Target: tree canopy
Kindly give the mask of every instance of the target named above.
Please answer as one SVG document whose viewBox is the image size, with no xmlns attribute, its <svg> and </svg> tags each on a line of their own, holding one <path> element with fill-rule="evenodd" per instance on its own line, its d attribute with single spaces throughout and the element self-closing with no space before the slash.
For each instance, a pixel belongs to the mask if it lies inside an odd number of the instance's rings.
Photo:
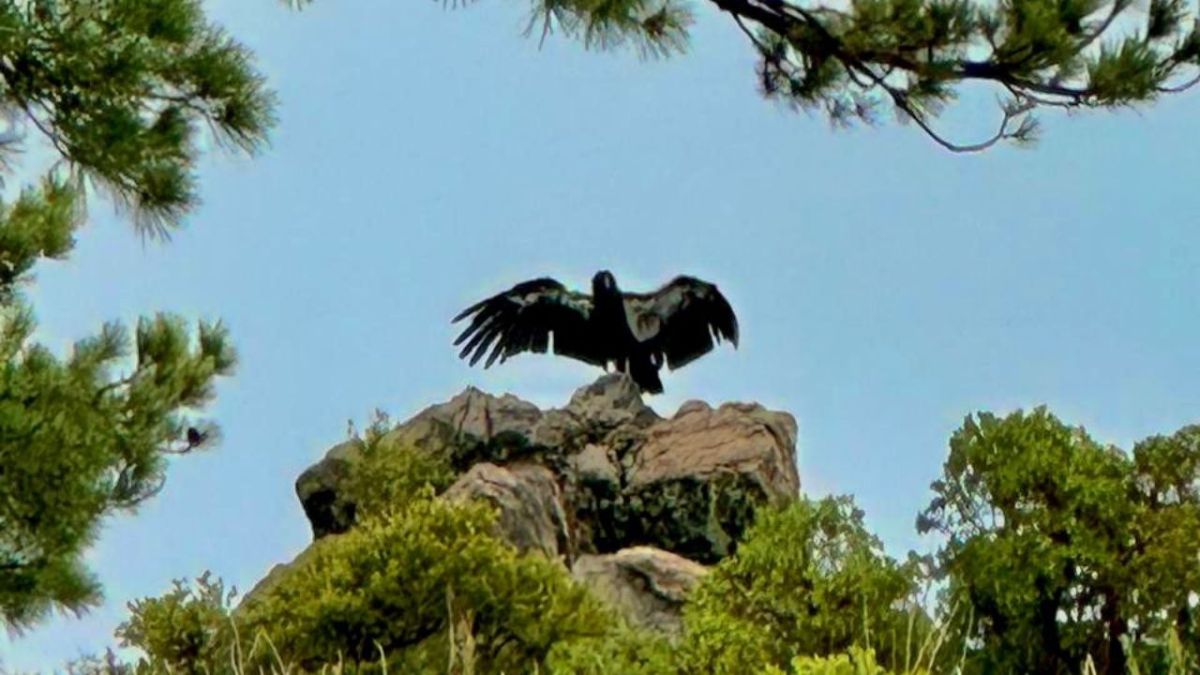
<svg viewBox="0 0 1200 675">
<path fill-rule="evenodd" d="M 164 314 L 141 319 L 132 333 L 116 321 L 105 325 L 97 335 L 79 341 L 64 359 L 33 340 L 35 318 L 20 290 L 39 260 L 66 258 L 85 217 L 85 197 L 96 188 L 130 211 L 143 234 L 165 235 L 197 204 L 195 165 L 204 129 L 216 143 L 250 152 L 260 148 L 273 121 L 273 98 L 252 66 L 249 52 L 205 18 L 199 0 L 33 0 L 0 3 L 0 107 L 9 123 L 0 150 L 7 173 L 23 175 L 12 161 L 29 140 L 46 142 L 55 160 L 47 175 L 25 188 L 12 203 L 0 203 L 0 472 L 0 623 L 15 630 L 34 624 L 55 608 L 80 612 L 99 601 L 100 587 L 80 558 L 106 514 L 134 508 L 162 488 L 167 457 L 212 445 L 218 429 L 197 416 L 213 395 L 215 377 L 230 374 L 237 358 L 220 322 L 200 322 L 194 334 L 180 317 Z"/>
<path fill-rule="evenodd" d="M 1200 555 L 1200 482 L 1200 427 L 1189 426 L 1168 437 L 1155 436 L 1138 443 L 1131 454 L 1096 442 L 1081 428 L 1067 426 L 1043 408 L 1001 417 L 985 413 L 970 417 L 952 438 L 943 477 L 933 483 L 935 496 L 918 521 L 919 530 L 941 532 L 947 540 L 939 555 L 939 568 L 953 593 L 971 606 L 976 620 L 961 637 L 978 646 L 973 661 L 985 672 L 1079 673 L 1090 658 L 1099 673 L 1124 673 L 1132 655 L 1150 672 L 1162 672 L 1172 640 L 1178 640 L 1189 654 L 1200 654 L 1200 627 L 1195 604 L 1200 582 L 1196 561 Z"/>
</svg>

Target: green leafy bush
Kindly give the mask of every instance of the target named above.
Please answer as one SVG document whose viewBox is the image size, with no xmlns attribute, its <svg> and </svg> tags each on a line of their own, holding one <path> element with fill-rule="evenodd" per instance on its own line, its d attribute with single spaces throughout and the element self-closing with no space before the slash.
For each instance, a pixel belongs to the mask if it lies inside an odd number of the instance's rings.
<svg viewBox="0 0 1200 675">
<path fill-rule="evenodd" d="M 253 667 L 295 666 L 310 671 L 338 662 L 355 671 L 374 669 L 383 657 L 394 672 L 442 672 L 453 659 L 474 664 L 474 672 L 521 672 L 543 663 L 550 649 L 562 641 L 603 634 L 613 627 L 613 616 L 584 589 L 573 584 L 561 564 L 533 555 L 522 555 L 492 535 L 495 514 L 487 505 L 451 503 L 436 499 L 427 486 L 401 507 L 362 521 L 349 532 L 324 538 L 266 588 L 250 597 L 232 616 L 221 586 L 202 577 L 196 591 L 180 585 L 164 596 L 131 604 L 133 616 L 119 630 L 123 646 L 137 647 L 147 655 L 142 667 L 187 672 L 220 672 L 241 661 Z"/>
<path fill-rule="evenodd" d="M 427 452 L 419 448 L 402 445 L 387 437 L 392 425 L 386 414 L 376 411 L 371 423 L 361 436 L 361 454 L 356 462 L 351 466 L 345 487 L 348 499 L 355 504 L 357 518 L 362 518 L 399 508 L 421 493 L 421 489 L 427 486 L 439 494 L 454 482 L 455 473 L 444 455 Z"/>
<path fill-rule="evenodd" d="M 452 622 L 467 616 L 466 629 L 473 637 L 477 662 L 488 671 L 522 669 L 542 660 L 557 640 L 604 632 L 612 619 L 584 589 L 574 586 L 559 563 L 532 555 L 522 555 L 491 535 L 495 516 L 491 508 L 482 504 L 456 504 L 434 499 L 431 489 L 425 488 L 422 495 L 397 509 L 366 520 L 347 533 L 318 541 L 311 556 L 245 609 L 246 626 L 268 630 L 280 651 L 305 668 L 339 659 L 366 663 L 377 659 L 381 648 L 391 656 L 447 632 Z"/>
<path fill-rule="evenodd" d="M 878 664 L 874 650 L 855 646 L 850 648 L 848 653 L 829 657 L 815 656 L 794 657 L 787 671 L 771 666 L 764 671 L 764 675 L 889 675 L 889 672 Z M 928 670 L 904 670 L 905 675 L 928 675 Z"/>
<path fill-rule="evenodd" d="M 801 499 L 781 510 L 761 510 L 736 554 L 717 565 L 692 596 L 685 611 L 684 658 L 688 669 L 695 672 L 730 673 L 746 672 L 746 668 L 787 667 L 797 656 L 842 654 L 852 646 L 875 642 L 892 662 L 894 654 L 901 658 L 910 623 L 905 603 L 916 590 L 915 563 L 900 564 L 883 553 L 881 542 L 864 528 L 862 514 L 848 497 L 813 500 Z"/>
<path fill-rule="evenodd" d="M 231 613 L 234 590 L 226 590 L 222 581 L 206 572 L 197 579 L 194 587 L 181 580 L 175 581 L 173 590 L 157 598 L 148 598 L 129 603 L 131 617 L 118 628 L 117 636 L 122 646 L 137 647 L 151 657 L 142 668 L 169 669 L 179 672 L 221 672 L 233 662 L 237 639 Z"/>
<path fill-rule="evenodd" d="M 619 624 L 614 630 L 600 637 L 584 638 L 561 643 L 552 650 L 548 659 L 549 673 L 565 675 L 606 675 L 619 673 L 623 675 L 658 675 L 664 673 L 678 672 L 678 645 L 659 634 Z"/>
</svg>

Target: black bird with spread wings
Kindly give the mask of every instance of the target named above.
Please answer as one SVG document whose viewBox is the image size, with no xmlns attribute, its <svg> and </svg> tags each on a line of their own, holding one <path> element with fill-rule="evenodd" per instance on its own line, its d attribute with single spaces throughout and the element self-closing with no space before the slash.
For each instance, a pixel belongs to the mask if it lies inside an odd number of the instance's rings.
<svg viewBox="0 0 1200 675">
<path fill-rule="evenodd" d="M 610 271 L 601 271 L 592 278 L 592 295 L 570 291 L 554 279 L 540 278 L 520 283 L 509 290 L 470 306 L 452 320 L 456 322 L 471 316 L 470 323 L 453 344 L 464 344 L 459 356 L 475 364 L 486 355 L 485 368 L 526 351 L 545 353 L 553 342 L 553 352 L 607 369 L 610 364 L 630 375 L 644 393 L 660 393 L 664 390 L 658 372 L 664 364 L 674 371 L 708 352 L 724 338 L 737 347 L 739 326 L 731 307 L 715 285 L 687 276 L 680 276 L 650 294 L 622 293 Z"/>
</svg>

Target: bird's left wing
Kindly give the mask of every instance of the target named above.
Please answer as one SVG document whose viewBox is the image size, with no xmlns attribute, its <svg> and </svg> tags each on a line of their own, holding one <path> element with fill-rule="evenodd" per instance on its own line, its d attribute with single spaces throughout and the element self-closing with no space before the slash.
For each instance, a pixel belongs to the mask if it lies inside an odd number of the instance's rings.
<svg viewBox="0 0 1200 675">
<path fill-rule="evenodd" d="M 726 339 L 736 347 L 738 342 L 738 327 L 736 317 L 728 302 L 715 285 L 690 276 L 679 276 L 653 293 L 643 294 L 625 294 L 624 299 L 627 319 L 636 338 L 650 349 L 660 363 L 664 357 L 669 368 L 673 370 L 683 366 L 711 350 L 716 342 Z"/>
<path fill-rule="evenodd" d="M 596 365 L 605 365 L 602 349 L 587 326 L 592 309 L 591 296 L 572 292 L 553 279 L 541 278 L 521 283 L 508 290 L 470 306 L 453 319 L 453 323 L 472 316 L 471 322 L 455 341 L 455 346 L 467 341 L 460 353 L 460 359 L 471 355 L 470 364 L 474 365 L 491 349 L 484 368 L 525 351 L 546 353 L 552 334 L 554 353 Z"/>
</svg>

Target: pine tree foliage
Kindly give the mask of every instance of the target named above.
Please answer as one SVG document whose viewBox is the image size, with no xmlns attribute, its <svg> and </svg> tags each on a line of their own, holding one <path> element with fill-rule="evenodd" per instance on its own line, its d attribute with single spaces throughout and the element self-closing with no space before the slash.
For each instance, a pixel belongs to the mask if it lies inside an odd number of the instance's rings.
<svg viewBox="0 0 1200 675">
<path fill-rule="evenodd" d="M 1113 108 L 1154 102 L 1160 95 L 1181 92 L 1200 82 L 1200 29 L 1196 9 L 1186 0 L 1151 0 L 1141 5 L 1130 0 L 852 0 L 824 3 L 778 0 L 711 0 L 746 36 L 758 56 L 757 79 L 765 96 L 797 109 L 822 111 L 834 124 L 875 123 L 888 108 L 902 121 L 910 121 L 943 147 L 956 152 L 978 152 L 1005 140 L 1024 144 L 1036 140 L 1039 128 L 1034 112 L 1039 109 Z M 665 55 L 685 50 L 694 9 L 682 0 L 534 0 L 532 27 L 544 36 L 556 30 L 591 47 L 606 48 L 632 43 L 644 54 Z M 969 83 L 984 83 L 994 88 L 1000 99 L 999 122 L 987 136 L 975 142 L 954 142 L 937 129 L 935 118 Z M 311 0 L 292 0 L 294 6 Z"/>
<path fill-rule="evenodd" d="M 43 620 L 53 609 L 82 612 L 100 600 L 100 586 L 80 558 L 106 515 L 132 509 L 161 490 L 168 456 L 208 447 L 217 439 L 217 429 L 198 415 L 214 395 L 214 378 L 232 373 L 236 358 L 223 325 L 201 321 L 192 331 L 180 317 L 164 314 L 141 319 L 133 331 L 114 321 L 61 356 L 33 340 L 36 321 L 22 291 L 38 261 L 65 259 L 85 218 L 85 195 L 95 186 L 129 209 L 143 234 L 167 234 L 197 202 L 194 167 L 204 132 L 220 145 L 251 152 L 262 146 L 273 120 L 273 101 L 247 50 L 205 19 L 199 0 L 0 0 L 0 109 L 9 124 L 0 141 L 0 157 L 8 174 L 19 169 L 11 162 L 31 138 L 46 140 L 57 160 L 46 176 L 0 207 L 0 625 L 19 630 Z"/>
<path fill-rule="evenodd" d="M 247 151 L 259 150 L 273 121 L 273 98 L 252 66 L 249 51 L 206 20 L 199 0 L 8 0 L 0 4 L 0 98 L 11 127 L 31 126 L 56 150 L 80 190 L 88 180 L 131 209 L 144 231 L 165 234 L 197 201 L 194 167 L 198 154 L 197 133 L 205 127 L 217 143 Z M 7 150 L 17 150 L 21 137 L 9 134 Z"/>
<path fill-rule="evenodd" d="M 78 342 L 69 357 L 60 360 L 45 347 L 30 341 L 35 324 L 28 308 L 17 304 L 6 306 L 0 324 L 0 350 L 5 358 L 0 375 L 0 618 L 12 628 L 31 626 L 56 607 L 78 612 L 99 601 L 99 586 L 81 563 L 81 552 L 91 543 L 104 516 L 117 510 L 130 510 L 162 489 L 167 455 L 188 453 L 211 444 L 215 431 L 190 416 L 212 398 L 214 377 L 231 373 L 236 358 L 221 324 L 200 323 L 194 341 L 181 318 L 162 314 L 139 322 L 133 337 L 119 323 L 109 323 L 96 335 Z"/>
</svg>

